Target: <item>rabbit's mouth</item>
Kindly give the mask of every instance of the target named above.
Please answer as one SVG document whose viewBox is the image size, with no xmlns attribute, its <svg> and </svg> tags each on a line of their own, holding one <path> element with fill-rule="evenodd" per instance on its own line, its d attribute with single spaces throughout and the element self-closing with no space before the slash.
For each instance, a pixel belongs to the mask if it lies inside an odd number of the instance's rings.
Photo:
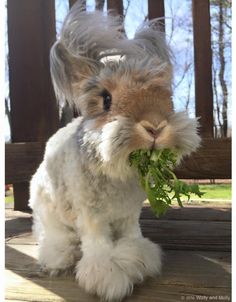
<svg viewBox="0 0 236 302">
<path fill-rule="evenodd" d="M 154 139 L 152 144 L 150 148 L 151 152 L 152 151 L 156 149 L 155 146 L 156 144 L 155 139 Z"/>
<path fill-rule="evenodd" d="M 144 150 L 150 150 L 168 148 L 173 148 L 175 144 L 173 139 L 173 135 L 169 128 L 168 122 L 164 120 L 160 122 L 156 125 L 146 120 L 136 123 L 132 120 L 128 118 L 122 117 L 117 117 L 116 119 L 105 125 L 103 127 L 100 131 L 101 131 L 101 135 L 99 144 L 98 148 L 98 152 L 101 156 L 103 163 L 107 162 L 126 161 L 131 153 L 137 150 L 143 149 Z"/>
<path fill-rule="evenodd" d="M 88 139 L 88 149 L 95 150 L 92 157 L 96 156 L 95 161 L 101 168 L 116 174 L 122 174 L 125 170 L 128 176 L 129 164 L 129 157 L 132 152 L 142 149 L 143 150 L 155 150 L 168 149 L 177 151 L 180 156 L 189 154 L 199 146 L 200 139 L 197 133 L 197 120 L 188 118 L 186 114 L 180 113 L 175 114 L 167 120 L 164 120 L 155 125 L 147 121 L 136 122 L 132 119 L 127 117 L 118 116 L 114 119 L 100 128 L 96 130 L 92 127 L 88 132 L 88 128 L 86 131 L 87 135 L 83 135 L 83 140 Z"/>
</svg>

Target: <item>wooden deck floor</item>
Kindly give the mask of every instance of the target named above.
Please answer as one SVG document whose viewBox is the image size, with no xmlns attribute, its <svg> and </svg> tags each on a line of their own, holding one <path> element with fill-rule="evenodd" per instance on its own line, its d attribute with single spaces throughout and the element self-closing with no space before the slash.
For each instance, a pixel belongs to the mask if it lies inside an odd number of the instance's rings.
<svg viewBox="0 0 236 302">
<path fill-rule="evenodd" d="M 143 210 L 141 223 L 144 235 L 161 244 L 165 252 L 162 276 L 156 279 L 149 279 L 144 283 L 135 287 L 133 295 L 127 298 L 124 302 L 163 302 L 170 301 L 174 302 L 181 301 L 231 301 L 231 256 L 230 251 L 231 241 L 231 211 L 229 207 L 194 207 L 180 209 L 173 209 L 161 220 L 156 220 L 147 207 Z M 64 301 L 91 302 L 99 301 L 98 297 L 90 296 L 78 287 L 73 277 L 58 277 L 50 278 L 42 273 L 36 261 L 37 249 L 37 244 L 31 232 L 31 214 L 16 212 L 9 209 L 6 212 L 6 286 L 5 301 L 36 301 L 40 302 L 53 301 Z"/>
</svg>

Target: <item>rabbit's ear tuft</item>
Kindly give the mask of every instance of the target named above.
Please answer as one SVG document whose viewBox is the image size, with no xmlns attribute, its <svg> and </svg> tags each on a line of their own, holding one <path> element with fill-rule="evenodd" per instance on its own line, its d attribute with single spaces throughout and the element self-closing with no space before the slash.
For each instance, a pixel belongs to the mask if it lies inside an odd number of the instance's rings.
<svg viewBox="0 0 236 302">
<path fill-rule="evenodd" d="M 88 78 L 93 74 L 97 73 L 97 64 L 85 57 L 76 57 L 70 54 L 68 51 L 60 41 L 57 41 L 52 47 L 50 53 L 50 68 L 52 80 L 56 96 L 59 102 L 63 102 L 68 101 L 69 104 L 73 106 L 76 100 L 76 97 L 74 93 L 73 88 L 75 84 L 79 84 L 82 80 Z"/>
<path fill-rule="evenodd" d="M 159 57 L 159 58 L 162 62 L 169 63 L 171 66 L 171 59 L 172 55 L 170 50 L 167 44 L 166 45 L 165 35 L 162 31 L 158 30 L 157 23 L 158 21 L 159 20 L 155 19 L 148 22 L 144 22 L 138 29 L 135 34 L 134 41 L 135 44 L 146 51 L 146 54 L 150 56 L 151 57 Z"/>
<path fill-rule="evenodd" d="M 76 77 L 73 74 L 73 70 L 71 67 L 72 63 L 67 51 L 66 50 L 60 42 L 56 42 L 52 47 L 50 53 L 50 68 L 53 84 L 57 99 L 61 102 L 65 102 L 67 100 L 70 102 L 71 99 L 73 99 L 73 96 L 71 84 L 72 84 L 71 79 Z"/>
</svg>

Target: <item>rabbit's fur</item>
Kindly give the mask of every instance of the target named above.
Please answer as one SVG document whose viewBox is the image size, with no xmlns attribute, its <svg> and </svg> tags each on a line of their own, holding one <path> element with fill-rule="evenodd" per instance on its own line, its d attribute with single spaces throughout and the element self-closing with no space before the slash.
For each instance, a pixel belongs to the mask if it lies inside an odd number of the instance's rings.
<svg viewBox="0 0 236 302">
<path fill-rule="evenodd" d="M 31 181 L 30 192 L 30 205 L 33 210 L 34 222 L 34 230 L 39 240 L 39 261 L 43 268 L 53 274 L 75 268 L 77 282 L 88 292 L 96 294 L 106 300 L 120 300 L 132 292 L 134 284 L 142 281 L 147 276 L 156 276 L 161 270 L 161 248 L 142 236 L 139 224 L 139 216 L 145 195 L 139 184 L 137 175 L 129 163 L 129 154 L 136 149 L 169 148 L 176 150 L 180 156 L 191 153 L 199 146 L 200 139 L 197 133 L 198 124 L 197 120 L 188 118 L 187 114 L 174 112 L 171 97 L 172 70 L 169 51 L 161 34 L 153 29 L 151 24 L 144 24 L 136 34 L 133 40 L 128 40 L 119 29 L 119 19 L 104 15 L 100 12 L 86 13 L 79 6 L 75 6 L 69 13 L 64 23 L 60 37 L 51 49 L 51 72 L 55 90 L 59 100 L 66 100 L 80 110 L 82 117 L 77 118 L 50 138 L 47 144 L 44 159 Z"/>
</svg>

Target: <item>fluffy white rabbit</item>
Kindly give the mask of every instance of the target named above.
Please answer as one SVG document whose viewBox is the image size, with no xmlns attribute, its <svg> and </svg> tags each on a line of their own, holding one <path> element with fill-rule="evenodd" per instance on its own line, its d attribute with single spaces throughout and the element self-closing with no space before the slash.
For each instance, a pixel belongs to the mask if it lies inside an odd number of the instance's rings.
<svg viewBox="0 0 236 302">
<path fill-rule="evenodd" d="M 34 229 L 39 241 L 39 261 L 42 267 L 51 274 L 74 269 L 78 283 L 88 292 L 95 294 L 108 301 L 119 300 L 132 293 L 134 284 L 142 281 L 147 276 L 156 276 L 161 270 L 161 248 L 142 236 L 139 224 L 139 217 L 145 195 L 140 187 L 137 175 L 129 163 L 129 154 L 137 149 L 168 148 L 176 150 L 180 155 L 189 154 L 199 146 L 200 139 L 197 133 L 198 124 L 196 119 L 191 119 L 184 113 L 174 113 L 171 88 L 172 74 L 169 52 L 162 34 L 153 29 L 150 23 L 143 25 L 132 40 L 127 39 L 119 28 L 119 19 L 98 12 L 90 13 L 81 10 L 80 6 L 75 6 L 69 13 L 65 21 L 59 38 L 51 50 L 51 72 L 54 86 L 58 99 L 67 101 L 80 110 L 82 116 L 77 118 L 50 138 L 47 144 L 44 159 L 31 181 L 29 203 L 33 211 Z M 112 59 L 119 56 L 119 60 Z"/>
</svg>

